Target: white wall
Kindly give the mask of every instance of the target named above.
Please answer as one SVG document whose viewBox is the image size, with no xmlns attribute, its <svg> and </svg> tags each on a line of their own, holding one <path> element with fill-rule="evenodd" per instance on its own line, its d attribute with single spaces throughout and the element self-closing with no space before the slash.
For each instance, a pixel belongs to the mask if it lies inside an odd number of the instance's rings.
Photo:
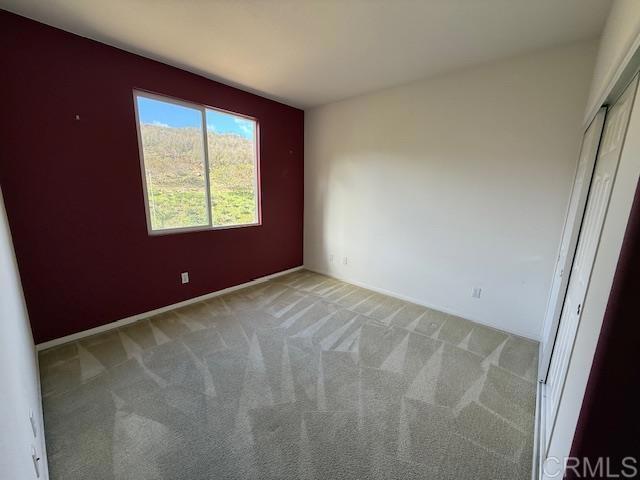
<svg viewBox="0 0 640 480">
<path fill-rule="evenodd" d="M 39 478 L 48 478 L 44 453 L 44 437 L 41 408 L 40 392 L 35 351 L 16 264 L 2 196 L 0 191 L 0 392 L 0 478 L 27 480 L 36 478 L 31 455 L 31 446 L 35 446 L 42 459 L 40 463 L 43 470 Z M 33 409 L 38 426 L 37 437 L 34 437 L 29 419 L 29 409 Z"/>
<path fill-rule="evenodd" d="M 594 40 L 527 55 L 316 108 L 305 112 L 305 265 L 309 268 L 390 292 L 483 323 L 538 340 L 577 157 L 582 119 L 597 47 Z M 482 299 L 472 299 L 471 290 L 475 286 L 483 287 Z"/>
<path fill-rule="evenodd" d="M 640 36 L 640 0 L 616 0 L 613 4 L 603 31 L 587 105 L 585 123 L 589 122 L 596 112 L 604 102 L 614 84 L 617 80 L 629 57 L 637 47 Z"/>
</svg>

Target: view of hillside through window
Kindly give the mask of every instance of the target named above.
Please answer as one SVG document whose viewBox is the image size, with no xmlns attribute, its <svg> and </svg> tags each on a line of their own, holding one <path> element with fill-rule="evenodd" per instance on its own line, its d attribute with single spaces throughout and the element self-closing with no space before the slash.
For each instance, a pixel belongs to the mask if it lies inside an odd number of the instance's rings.
<svg viewBox="0 0 640 480">
<path fill-rule="evenodd" d="M 174 102 L 170 100 L 164 101 L 139 94 L 136 99 L 150 222 L 152 230 L 160 230 L 211 226 L 215 227 L 254 224 L 258 222 L 257 205 L 256 125 L 253 120 L 224 112 Z M 203 129 L 203 119 L 207 125 Z"/>
</svg>

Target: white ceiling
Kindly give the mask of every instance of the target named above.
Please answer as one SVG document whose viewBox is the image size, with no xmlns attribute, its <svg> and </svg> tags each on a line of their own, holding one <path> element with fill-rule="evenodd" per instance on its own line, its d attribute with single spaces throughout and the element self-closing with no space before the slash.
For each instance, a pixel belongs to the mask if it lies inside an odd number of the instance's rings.
<svg viewBox="0 0 640 480">
<path fill-rule="evenodd" d="M 307 108 L 498 58 L 597 36 L 601 31 L 610 6 L 610 0 L 191 0 L 0 0 L 0 7 L 54 26 L 218 80 L 302 108 Z"/>
</svg>

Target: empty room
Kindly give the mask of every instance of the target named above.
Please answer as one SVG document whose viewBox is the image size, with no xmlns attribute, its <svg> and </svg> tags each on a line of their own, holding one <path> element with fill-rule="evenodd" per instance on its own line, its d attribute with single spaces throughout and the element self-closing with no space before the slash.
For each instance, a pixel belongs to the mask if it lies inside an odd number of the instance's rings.
<svg viewBox="0 0 640 480">
<path fill-rule="evenodd" d="M 0 480 L 524 480 L 640 478 L 640 330 L 636 308 L 640 277 L 640 0 L 112 0 L 0 0 Z"/>
</svg>

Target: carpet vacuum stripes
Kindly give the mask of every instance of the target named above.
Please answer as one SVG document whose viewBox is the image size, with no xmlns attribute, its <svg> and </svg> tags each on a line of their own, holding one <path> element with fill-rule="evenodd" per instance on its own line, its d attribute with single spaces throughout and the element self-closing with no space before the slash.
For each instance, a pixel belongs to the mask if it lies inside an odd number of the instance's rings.
<svg viewBox="0 0 640 480">
<path fill-rule="evenodd" d="M 153 479 L 182 480 L 242 479 L 336 479 L 521 480 L 530 479 L 538 343 L 307 271 L 298 272 L 39 353 L 45 419 L 45 432 L 52 480 Z"/>
</svg>

